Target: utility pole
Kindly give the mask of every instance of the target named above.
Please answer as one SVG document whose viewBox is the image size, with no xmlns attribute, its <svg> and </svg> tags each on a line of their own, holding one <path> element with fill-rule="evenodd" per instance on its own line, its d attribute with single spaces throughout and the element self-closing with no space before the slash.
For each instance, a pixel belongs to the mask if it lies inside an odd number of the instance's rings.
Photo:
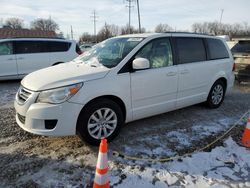
<svg viewBox="0 0 250 188">
<path fill-rule="evenodd" d="M 221 24 L 222 18 L 224 10 L 225 9 L 221 9 L 220 22 L 220 26 Z"/>
<path fill-rule="evenodd" d="M 133 6 L 131 4 L 133 0 L 125 0 L 130 4 L 125 7 L 128 7 L 129 11 L 129 26 L 128 24 L 129 28 L 129 35 L 131 32 L 131 9 Z"/>
<path fill-rule="evenodd" d="M 94 10 L 92 14 L 94 15 L 90 17 L 93 19 L 94 27 L 94 31 L 95 41 L 97 44 L 97 40 L 96 29 L 96 24 L 97 20 L 96 11 Z"/>
<path fill-rule="evenodd" d="M 138 16 L 139 29 L 139 33 L 141 33 L 141 28 L 140 15 L 139 1 L 140 0 L 137 0 L 137 4 Z"/>
<path fill-rule="evenodd" d="M 72 24 L 71 27 L 71 38 L 73 41 L 73 34 L 74 36 L 72 26 Z"/>
</svg>

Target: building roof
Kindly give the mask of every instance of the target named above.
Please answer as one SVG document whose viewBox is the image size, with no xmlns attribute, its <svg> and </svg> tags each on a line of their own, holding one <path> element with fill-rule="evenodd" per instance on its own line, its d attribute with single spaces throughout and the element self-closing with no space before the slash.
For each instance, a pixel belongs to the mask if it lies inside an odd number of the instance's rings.
<svg viewBox="0 0 250 188">
<path fill-rule="evenodd" d="M 4 28 L 0 28 L 0 39 L 13 38 L 58 38 L 56 33 L 53 31 L 34 30 L 26 29 L 16 29 Z"/>
</svg>

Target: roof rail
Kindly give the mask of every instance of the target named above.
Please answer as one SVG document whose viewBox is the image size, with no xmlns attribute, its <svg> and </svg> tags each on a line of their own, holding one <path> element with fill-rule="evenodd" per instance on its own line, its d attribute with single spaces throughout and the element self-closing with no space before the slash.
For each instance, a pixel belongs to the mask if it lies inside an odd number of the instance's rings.
<svg viewBox="0 0 250 188">
<path fill-rule="evenodd" d="M 164 33 L 168 33 L 172 34 L 170 33 L 184 34 L 195 34 L 209 36 L 215 36 L 211 34 L 200 33 L 190 32 L 184 32 L 172 31 L 174 32 L 168 31 L 170 32 L 162 32 Z"/>
<path fill-rule="evenodd" d="M 27 39 L 25 38 L 30 39 L 61 39 L 65 40 L 65 38 L 59 37 L 26 37 L 22 36 L 24 37 L 20 36 L 14 37 L 16 36 L 12 37 L 10 37 L 0 38 L 1 39 L 23 39 L 21 38 Z"/>
</svg>

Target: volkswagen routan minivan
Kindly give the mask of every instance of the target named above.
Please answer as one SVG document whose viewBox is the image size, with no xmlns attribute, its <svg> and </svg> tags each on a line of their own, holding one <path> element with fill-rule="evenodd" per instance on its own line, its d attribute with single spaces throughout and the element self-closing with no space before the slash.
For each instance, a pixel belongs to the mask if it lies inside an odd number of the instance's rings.
<svg viewBox="0 0 250 188">
<path fill-rule="evenodd" d="M 99 144 L 100 139 L 105 137 L 110 141 L 117 136 L 121 127 L 125 123 L 162 113 L 174 110 L 198 103 L 205 102 L 211 108 L 218 108 L 223 101 L 226 92 L 233 86 L 234 80 L 233 68 L 234 62 L 231 53 L 223 39 L 212 36 L 187 33 L 156 33 L 148 34 L 125 35 L 108 39 L 96 45 L 89 51 L 78 57 L 69 63 L 43 69 L 29 74 L 21 81 L 21 85 L 16 95 L 15 106 L 17 123 L 25 130 L 34 134 L 58 136 L 63 135 L 73 135 L 77 134 L 84 140 L 91 144 Z"/>
</svg>

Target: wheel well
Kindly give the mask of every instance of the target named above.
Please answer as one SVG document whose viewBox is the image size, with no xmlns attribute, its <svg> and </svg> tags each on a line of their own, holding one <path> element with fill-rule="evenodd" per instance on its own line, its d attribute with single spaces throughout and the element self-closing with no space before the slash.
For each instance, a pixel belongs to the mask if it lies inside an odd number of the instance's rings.
<svg viewBox="0 0 250 188">
<path fill-rule="evenodd" d="M 119 105 L 121 109 L 123 114 L 124 120 L 125 122 L 126 116 L 126 108 L 124 103 L 119 97 L 111 95 L 103 95 L 105 96 L 100 96 L 95 98 L 91 100 L 84 106 L 82 110 L 83 110 L 90 104 L 94 102 L 98 99 L 108 99 L 113 101 Z"/>
<path fill-rule="evenodd" d="M 219 81 L 219 80 L 223 82 L 225 85 L 225 89 L 227 89 L 227 82 L 226 78 L 222 77 L 218 79 L 215 81 Z"/>
</svg>

